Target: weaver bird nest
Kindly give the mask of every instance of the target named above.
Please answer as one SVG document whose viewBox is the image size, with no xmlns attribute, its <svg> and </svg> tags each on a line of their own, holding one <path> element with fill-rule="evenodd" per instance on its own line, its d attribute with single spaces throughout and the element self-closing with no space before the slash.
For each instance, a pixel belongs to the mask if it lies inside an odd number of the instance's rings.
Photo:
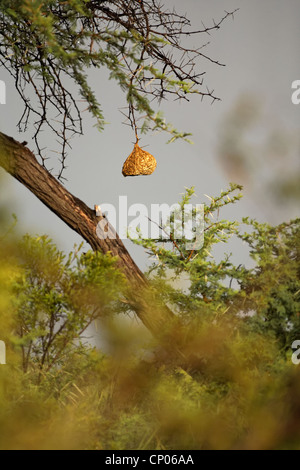
<svg viewBox="0 0 300 470">
<path fill-rule="evenodd" d="M 126 177 L 127 176 L 150 175 L 155 171 L 157 164 L 156 159 L 149 153 L 143 150 L 139 147 L 138 143 L 136 143 L 132 152 L 125 162 L 123 166 L 122 174 Z"/>
</svg>

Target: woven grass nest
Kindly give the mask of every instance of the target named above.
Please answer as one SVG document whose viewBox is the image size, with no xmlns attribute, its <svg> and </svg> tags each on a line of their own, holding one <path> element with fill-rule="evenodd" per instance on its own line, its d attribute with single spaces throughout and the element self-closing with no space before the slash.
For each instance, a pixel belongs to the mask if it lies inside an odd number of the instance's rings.
<svg viewBox="0 0 300 470">
<path fill-rule="evenodd" d="M 125 177 L 128 176 L 151 175 L 155 171 L 157 164 L 156 159 L 149 153 L 145 151 L 139 147 L 138 143 L 136 143 L 132 152 L 129 156 L 125 162 L 123 166 L 122 173 Z"/>
</svg>

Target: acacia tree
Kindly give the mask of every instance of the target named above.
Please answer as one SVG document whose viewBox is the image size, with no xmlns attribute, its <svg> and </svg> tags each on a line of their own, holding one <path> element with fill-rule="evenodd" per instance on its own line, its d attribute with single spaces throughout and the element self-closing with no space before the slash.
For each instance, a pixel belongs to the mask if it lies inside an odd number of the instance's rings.
<svg viewBox="0 0 300 470">
<path fill-rule="evenodd" d="M 105 67 L 126 95 L 127 105 L 126 117 L 138 140 L 139 134 L 154 130 L 169 132 L 171 141 L 181 138 L 187 139 L 190 133 L 177 131 L 155 108 L 155 104 L 167 98 L 189 100 L 191 94 L 214 101 L 220 99 L 207 87 L 203 65 L 207 62 L 222 65 L 219 61 L 206 54 L 202 38 L 219 29 L 222 23 L 235 12 L 226 12 L 218 22 L 193 30 L 189 19 L 173 10 L 168 10 L 157 0 L 67 0 L 2 0 L 0 6 L 0 62 L 13 78 L 24 107 L 16 122 L 20 132 L 27 130 L 33 117 L 32 133 L 36 148 L 36 156 L 24 145 L 0 132 L 0 165 L 25 186 L 42 202 L 71 228 L 84 238 L 95 251 L 109 252 L 118 259 L 118 265 L 132 284 L 141 287 L 146 285 L 145 277 L 136 265 L 120 239 L 98 238 L 96 228 L 101 218 L 83 202 L 68 192 L 63 184 L 71 138 L 83 132 L 82 108 L 88 109 L 95 119 L 99 130 L 103 130 L 104 122 L 101 106 L 89 84 L 87 69 Z M 132 305 L 143 323 L 155 333 L 161 332 L 174 316 L 168 309 L 157 309 L 156 313 L 149 311 L 141 295 Z M 59 142 L 59 172 L 55 175 L 51 174 L 48 161 L 41 142 L 41 131 L 47 127 L 51 130 L 54 140 Z M 195 37 L 196 47 L 189 46 L 191 37 Z M 55 146 L 52 141 L 47 146 Z"/>
</svg>

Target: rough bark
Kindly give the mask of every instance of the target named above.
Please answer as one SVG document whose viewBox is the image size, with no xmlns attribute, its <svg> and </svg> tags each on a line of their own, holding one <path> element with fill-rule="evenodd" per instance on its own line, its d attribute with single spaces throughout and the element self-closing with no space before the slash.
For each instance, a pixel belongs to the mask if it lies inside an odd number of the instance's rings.
<svg viewBox="0 0 300 470">
<path fill-rule="evenodd" d="M 27 147 L 10 137 L 0 132 L 0 166 L 27 188 L 45 205 L 72 229 L 80 235 L 91 247 L 94 251 L 109 252 L 118 259 L 118 265 L 132 285 L 135 299 L 131 296 L 130 301 L 139 318 L 152 333 L 160 336 L 168 331 L 176 318 L 168 308 L 158 308 L 148 307 L 149 302 L 145 301 L 143 290 L 147 288 L 147 282 L 143 274 L 135 263 L 118 235 L 114 239 L 97 237 L 96 228 L 103 217 L 97 217 L 95 211 L 90 208 L 82 201 L 74 196 L 45 169 L 39 163 L 34 155 Z"/>
</svg>

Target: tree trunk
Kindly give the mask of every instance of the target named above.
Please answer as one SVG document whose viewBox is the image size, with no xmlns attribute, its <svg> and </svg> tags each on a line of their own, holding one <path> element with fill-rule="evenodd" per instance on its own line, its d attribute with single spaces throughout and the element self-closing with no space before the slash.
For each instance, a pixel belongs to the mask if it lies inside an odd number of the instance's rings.
<svg viewBox="0 0 300 470">
<path fill-rule="evenodd" d="M 130 302 L 137 315 L 144 324 L 154 335 L 159 336 L 167 333 L 176 320 L 176 316 L 167 308 L 156 307 L 148 307 L 149 303 L 145 299 L 143 292 L 147 287 L 147 282 L 143 274 L 135 263 L 117 234 L 114 239 L 98 237 L 96 230 L 99 223 L 104 217 L 97 217 L 95 211 L 89 208 L 86 204 L 66 190 L 46 169 L 39 164 L 35 156 L 29 149 L 12 138 L 0 132 L 0 166 L 27 188 L 44 204 L 72 229 L 80 235 L 91 247 L 95 251 L 100 251 L 105 254 L 109 252 L 118 259 L 118 266 L 123 272 L 133 287 L 132 291 L 134 295 L 130 297 Z M 105 230 L 110 227 L 108 221 L 108 225 Z"/>
</svg>

